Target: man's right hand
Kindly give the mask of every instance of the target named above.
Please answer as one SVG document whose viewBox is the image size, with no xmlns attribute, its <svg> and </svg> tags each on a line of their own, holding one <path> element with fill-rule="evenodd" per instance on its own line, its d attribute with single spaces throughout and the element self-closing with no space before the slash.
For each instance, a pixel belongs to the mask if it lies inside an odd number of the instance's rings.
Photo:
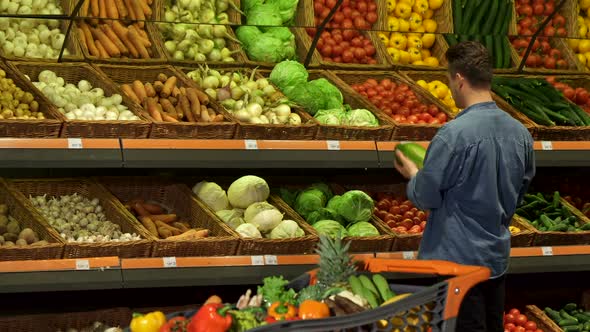
<svg viewBox="0 0 590 332">
<path fill-rule="evenodd" d="M 407 179 L 410 179 L 415 176 L 418 172 L 418 168 L 416 164 L 408 158 L 400 151 L 396 150 L 395 152 L 396 158 L 394 158 L 394 165 L 398 172 Z"/>
</svg>

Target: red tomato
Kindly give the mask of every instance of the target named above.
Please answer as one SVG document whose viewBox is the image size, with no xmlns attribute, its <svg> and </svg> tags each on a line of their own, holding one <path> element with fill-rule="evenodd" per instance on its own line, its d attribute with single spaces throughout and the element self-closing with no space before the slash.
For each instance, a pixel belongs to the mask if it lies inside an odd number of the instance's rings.
<svg viewBox="0 0 590 332">
<path fill-rule="evenodd" d="M 395 220 L 395 216 L 393 214 L 389 213 L 387 213 L 384 218 L 385 221 L 394 220 Z"/>
<path fill-rule="evenodd" d="M 514 308 L 510 310 L 509 313 L 510 314 L 514 316 L 515 318 L 518 315 L 520 315 L 520 311 L 518 309 Z"/>
<path fill-rule="evenodd" d="M 554 3 L 552 2 L 549 2 L 545 3 L 545 9 L 544 14 L 548 16 L 549 15 L 553 13 L 555 9 Z M 555 18 L 554 19 L 555 21 Z"/>
<path fill-rule="evenodd" d="M 396 122 L 401 122 L 401 116 L 397 114 L 396 114 L 392 116 L 392 119 Z"/>
<path fill-rule="evenodd" d="M 568 65 L 567 61 L 563 59 L 559 59 L 557 62 L 556 67 L 560 69 L 564 69 L 568 67 Z"/>
<path fill-rule="evenodd" d="M 401 208 L 398 206 L 392 206 L 389 208 L 389 212 L 394 215 L 400 215 L 401 213 Z"/>
<path fill-rule="evenodd" d="M 435 117 L 439 112 L 439 110 L 437 106 L 433 104 L 432 104 L 428 106 L 428 112 L 431 116 Z"/>
<path fill-rule="evenodd" d="M 515 324 L 511 323 L 506 323 L 504 326 L 505 329 L 509 331 L 513 331 L 515 328 L 516 327 Z"/>
<path fill-rule="evenodd" d="M 408 121 L 412 122 L 416 122 L 418 121 L 418 117 L 417 116 L 413 114 L 413 115 L 408 116 L 407 119 Z"/>
<path fill-rule="evenodd" d="M 424 230 L 426 226 L 426 221 L 422 221 L 420 224 L 421 229 Z"/>
<path fill-rule="evenodd" d="M 561 51 L 557 49 L 552 49 L 549 51 L 549 55 L 554 58 L 556 59 L 560 59 L 562 56 Z"/>
<path fill-rule="evenodd" d="M 526 324 L 528 320 L 526 316 L 522 314 L 518 314 L 520 315 L 515 316 L 515 325 L 522 327 Z"/>
<path fill-rule="evenodd" d="M 423 221 L 421 219 L 417 217 L 413 217 L 412 220 L 415 226 L 416 225 L 421 225 L 419 224 Z"/>
<path fill-rule="evenodd" d="M 376 12 L 370 12 L 366 14 L 366 20 L 371 24 L 373 24 L 377 22 L 378 18 L 378 16 Z"/>
<path fill-rule="evenodd" d="M 532 6 L 528 5 L 520 5 L 518 9 L 518 14 L 525 16 L 532 16 L 533 12 L 533 10 Z"/>
<path fill-rule="evenodd" d="M 386 200 L 380 200 L 376 205 L 376 207 L 380 210 L 389 210 L 390 206 L 390 202 Z"/>
<path fill-rule="evenodd" d="M 401 205 L 400 206 L 400 211 L 402 214 L 408 211 L 409 211 L 410 207 L 409 209 L 408 205 L 403 204 Z"/>
<path fill-rule="evenodd" d="M 525 327 L 519 326 L 518 326 L 512 331 L 517 332 L 525 332 L 527 331 L 523 328 Z"/>
<path fill-rule="evenodd" d="M 396 223 L 395 221 L 388 221 L 387 224 L 387 226 L 391 228 L 392 229 L 394 229 L 396 226 L 397 228 Z"/>
<path fill-rule="evenodd" d="M 564 16 L 560 15 L 561 14 L 557 14 L 552 18 L 553 26 L 556 28 L 565 27 L 566 20 L 565 20 Z"/>
<path fill-rule="evenodd" d="M 504 319 L 506 323 L 515 323 L 515 319 L 516 319 L 515 315 L 511 313 L 505 315 Z M 521 313 L 519 312 L 516 314 L 518 315 Z M 512 313 L 512 310 L 511 311 Z"/>
<path fill-rule="evenodd" d="M 411 219 L 404 219 L 400 224 L 400 226 L 402 226 L 408 229 L 408 230 L 412 228 L 414 225 L 414 224 Z"/>
<path fill-rule="evenodd" d="M 440 122 L 441 123 L 445 123 L 447 120 L 447 114 L 443 112 L 441 112 L 436 115 L 436 120 L 437 118 Z"/>
<path fill-rule="evenodd" d="M 413 219 L 414 217 L 414 213 L 412 211 L 408 211 L 403 214 L 404 219 Z"/>
<path fill-rule="evenodd" d="M 426 214 L 422 211 L 418 211 L 417 213 L 416 211 L 416 216 L 422 220 L 426 220 Z"/>
<path fill-rule="evenodd" d="M 575 90 L 570 87 L 569 87 L 563 90 L 563 92 L 564 96 L 569 99 L 573 101 L 576 95 Z"/>
<path fill-rule="evenodd" d="M 537 57 L 535 55 L 531 54 L 530 54 L 526 60 L 525 64 L 529 67 L 537 67 Z"/>
<path fill-rule="evenodd" d="M 544 14 L 545 8 L 543 4 L 537 4 L 533 6 L 533 11 L 534 15 L 539 16 Z"/>
<path fill-rule="evenodd" d="M 583 89 L 576 94 L 576 102 L 578 105 L 582 105 L 587 104 L 590 99 L 590 95 L 587 90 Z"/>
<path fill-rule="evenodd" d="M 417 234 L 422 232 L 422 230 L 419 225 L 415 225 L 413 226 L 409 229 L 408 233 L 413 234 Z"/>
<path fill-rule="evenodd" d="M 527 29 L 532 27 L 533 25 L 533 21 L 531 17 L 526 17 L 524 18 L 518 22 L 518 25 L 523 29 Z"/>
<path fill-rule="evenodd" d="M 556 34 L 556 30 L 553 26 L 547 25 L 544 30 L 543 33 L 544 36 L 551 37 L 555 35 Z"/>
<path fill-rule="evenodd" d="M 411 116 L 410 115 L 410 111 L 407 107 L 403 106 L 399 108 L 397 114 L 401 115 L 405 117 Z"/>
<path fill-rule="evenodd" d="M 561 28 L 557 28 L 556 33 L 557 36 L 561 37 L 565 37 L 567 35 L 567 31 L 565 27 L 559 27 Z"/>
<path fill-rule="evenodd" d="M 537 324 L 533 321 L 527 321 L 524 326 L 526 330 L 531 330 L 533 331 L 537 329 Z"/>
</svg>

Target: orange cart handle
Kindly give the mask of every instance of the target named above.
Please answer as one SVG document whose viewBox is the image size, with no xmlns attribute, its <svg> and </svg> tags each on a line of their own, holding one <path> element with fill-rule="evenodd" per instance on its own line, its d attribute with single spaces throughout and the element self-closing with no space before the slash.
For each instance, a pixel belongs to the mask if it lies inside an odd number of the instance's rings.
<svg viewBox="0 0 590 332">
<path fill-rule="evenodd" d="M 472 266 L 462 265 L 445 261 L 407 260 L 372 258 L 366 261 L 366 269 L 372 273 L 387 272 L 413 273 L 422 274 L 434 274 L 448 276 L 454 275 L 455 277 L 447 280 L 448 286 L 447 297 L 443 317 L 446 320 L 452 318 L 457 317 L 461 303 L 465 295 L 471 288 L 480 283 L 489 279 L 491 274 L 489 269 L 485 267 Z"/>
</svg>

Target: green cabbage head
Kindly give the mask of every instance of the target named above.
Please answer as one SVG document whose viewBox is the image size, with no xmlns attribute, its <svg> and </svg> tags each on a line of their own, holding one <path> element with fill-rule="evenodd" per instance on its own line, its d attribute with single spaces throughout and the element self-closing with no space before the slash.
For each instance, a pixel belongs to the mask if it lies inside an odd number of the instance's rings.
<svg viewBox="0 0 590 332">
<path fill-rule="evenodd" d="M 364 192 L 359 190 L 351 190 L 342 195 L 340 203 L 339 203 L 336 211 L 349 223 L 368 222 L 373 214 L 374 206 L 374 202 L 371 197 Z"/>
<path fill-rule="evenodd" d="M 316 222 L 313 226 L 320 235 L 324 235 L 329 236 L 335 238 L 339 236 L 342 238 L 348 236 L 347 230 L 339 223 L 333 220 L 323 220 Z"/>
<path fill-rule="evenodd" d="M 372 127 L 379 126 L 379 122 L 375 116 L 368 110 L 364 109 L 355 109 L 346 113 L 345 124 L 351 126 L 368 127 Z"/>
<path fill-rule="evenodd" d="M 326 196 L 321 190 L 313 188 L 309 188 L 299 193 L 297 197 L 294 205 L 294 209 L 302 216 L 306 219 L 311 213 L 324 207 L 328 201 Z"/>
<path fill-rule="evenodd" d="M 368 222 L 357 222 L 357 223 L 350 225 L 347 229 L 349 236 L 367 237 L 372 236 L 379 236 L 380 234 L 376 227 L 370 223 Z"/>
<path fill-rule="evenodd" d="M 265 180 L 259 177 L 248 175 L 249 176 L 244 176 L 238 179 L 231 184 L 228 190 L 228 199 L 232 207 L 237 208 L 245 209 L 255 202 L 262 202 L 267 200 L 271 191 Z"/>
<path fill-rule="evenodd" d="M 321 220 L 333 220 L 337 221 L 342 224 L 344 224 L 345 223 L 343 218 L 334 210 L 326 208 L 322 208 L 320 209 L 315 211 L 309 214 L 306 220 L 308 223 L 312 225 Z"/>
<path fill-rule="evenodd" d="M 284 220 L 271 231 L 269 237 L 272 239 L 293 238 L 305 236 L 304 232 L 295 221 L 291 220 Z"/>
<path fill-rule="evenodd" d="M 275 65 L 269 77 L 270 81 L 282 91 L 286 94 L 286 89 L 297 85 L 307 83 L 308 77 L 308 73 L 305 67 L 300 63 L 296 61 L 289 60 L 285 60 Z"/>
<path fill-rule="evenodd" d="M 193 187 L 192 191 L 208 206 L 212 209 L 217 212 L 218 211 L 227 209 L 229 206 L 228 198 L 225 191 L 217 184 L 212 182 L 203 181 L 198 183 Z"/>
</svg>

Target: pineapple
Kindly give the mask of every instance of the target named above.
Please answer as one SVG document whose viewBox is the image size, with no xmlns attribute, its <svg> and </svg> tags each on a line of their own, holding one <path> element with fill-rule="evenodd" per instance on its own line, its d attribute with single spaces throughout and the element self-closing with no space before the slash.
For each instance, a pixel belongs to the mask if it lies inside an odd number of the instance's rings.
<svg viewBox="0 0 590 332">
<path fill-rule="evenodd" d="M 320 255 L 319 264 L 319 270 L 317 273 L 317 281 L 320 286 L 324 288 L 341 287 L 347 284 L 348 278 L 356 273 L 356 267 L 348 253 L 350 243 L 343 244 L 341 238 L 339 237 L 332 238 L 328 236 L 320 236 L 320 241 L 316 253 Z"/>
</svg>

